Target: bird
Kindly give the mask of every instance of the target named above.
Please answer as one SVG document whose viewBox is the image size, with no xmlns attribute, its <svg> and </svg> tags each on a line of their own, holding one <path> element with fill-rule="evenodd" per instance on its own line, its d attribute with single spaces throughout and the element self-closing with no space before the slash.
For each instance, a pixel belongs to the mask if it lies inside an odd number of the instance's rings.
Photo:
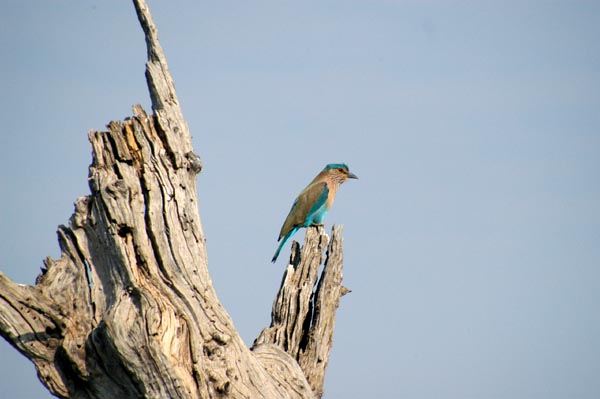
<svg viewBox="0 0 600 399">
<path fill-rule="evenodd" d="M 288 240 L 302 227 L 308 227 L 312 225 L 322 225 L 324 218 L 331 207 L 334 201 L 339 186 L 348 179 L 359 179 L 356 175 L 350 172 L 348 166 L 343 163 L 332 163 L 325 166 L 325 167 L 296 198 L 282 227 L 277 242 L 281 241 L 272 259 L 272 263 L 276 262 L 281 250 Z"/>
</svg>

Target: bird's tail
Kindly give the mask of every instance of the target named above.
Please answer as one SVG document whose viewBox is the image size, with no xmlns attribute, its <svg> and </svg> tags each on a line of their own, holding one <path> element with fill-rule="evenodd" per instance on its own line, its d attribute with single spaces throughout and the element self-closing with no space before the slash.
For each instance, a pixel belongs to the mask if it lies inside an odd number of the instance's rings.
<svg viewBox="0 0 600 399">
<path fill-rule="evenodd" d="M 295 227 L 291 230 L 285 235 L 278 247 L 272 259 L 272 263 L 275 263 L 283 247 L 291 236 L 293 236 L 299 228 Z"/>
</svg>

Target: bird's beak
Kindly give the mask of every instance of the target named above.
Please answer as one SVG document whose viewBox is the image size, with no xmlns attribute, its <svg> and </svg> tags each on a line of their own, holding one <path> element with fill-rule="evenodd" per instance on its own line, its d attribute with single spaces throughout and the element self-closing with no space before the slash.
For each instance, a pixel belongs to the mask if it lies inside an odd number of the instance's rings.
<svg viewBox="0 0 600 399">
<path fill-rule="evenodd" d="M 347 177 L 351 179 L 358 179 L 358 177 L 354 174 L 350 172 L 349 172 Z"/>
</svg>

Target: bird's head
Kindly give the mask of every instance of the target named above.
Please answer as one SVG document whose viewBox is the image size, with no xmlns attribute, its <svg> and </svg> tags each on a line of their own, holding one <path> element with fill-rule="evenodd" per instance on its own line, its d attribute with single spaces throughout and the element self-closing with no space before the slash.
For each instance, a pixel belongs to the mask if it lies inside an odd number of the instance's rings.
<svg viewBox="0 0 600 399">
<path fill-rule="evenodd" d="M 359 179 L 356 175 L 349 171 L 348 165 L 341 163 L 332 163 L 334 164 L 329 164 L 325 167 L 321 173 L 325 173 L 331 176 L 337 180 L 342 183 L 348 179 Z"/>
</svg>

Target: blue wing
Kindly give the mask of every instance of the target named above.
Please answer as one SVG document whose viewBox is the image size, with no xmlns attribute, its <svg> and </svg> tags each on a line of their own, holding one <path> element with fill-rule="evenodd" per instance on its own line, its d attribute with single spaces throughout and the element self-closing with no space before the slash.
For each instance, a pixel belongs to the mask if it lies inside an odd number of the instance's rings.
<svg viewBox="0 0 600 399">
<path fill-rule="evenodd" d="M 328 211 L 327 206 L 327 202 L 329 190 L 326 184 L 323 184 L 322 191 L 311 208 L 306 218 L 304 226 L 307 227 L 313 224 L 320 224 L 323 222 L 324 218 Z"/>
<path fill-rule="evenodd" d="M 327 201 L 329 190 L 325 182 L 318 182 L 310 185 L 304 190 L 300 194 L 295 200 L 287 217 L 282 227 L 278 240 L 281 240 L 276 252 L 271 261 L 275 262 L 282 248 L 291 236 L 293 236 L 300 227 L 307 227 L 313 224 L 321 224 L 327 212 Z"/>
</svg>

